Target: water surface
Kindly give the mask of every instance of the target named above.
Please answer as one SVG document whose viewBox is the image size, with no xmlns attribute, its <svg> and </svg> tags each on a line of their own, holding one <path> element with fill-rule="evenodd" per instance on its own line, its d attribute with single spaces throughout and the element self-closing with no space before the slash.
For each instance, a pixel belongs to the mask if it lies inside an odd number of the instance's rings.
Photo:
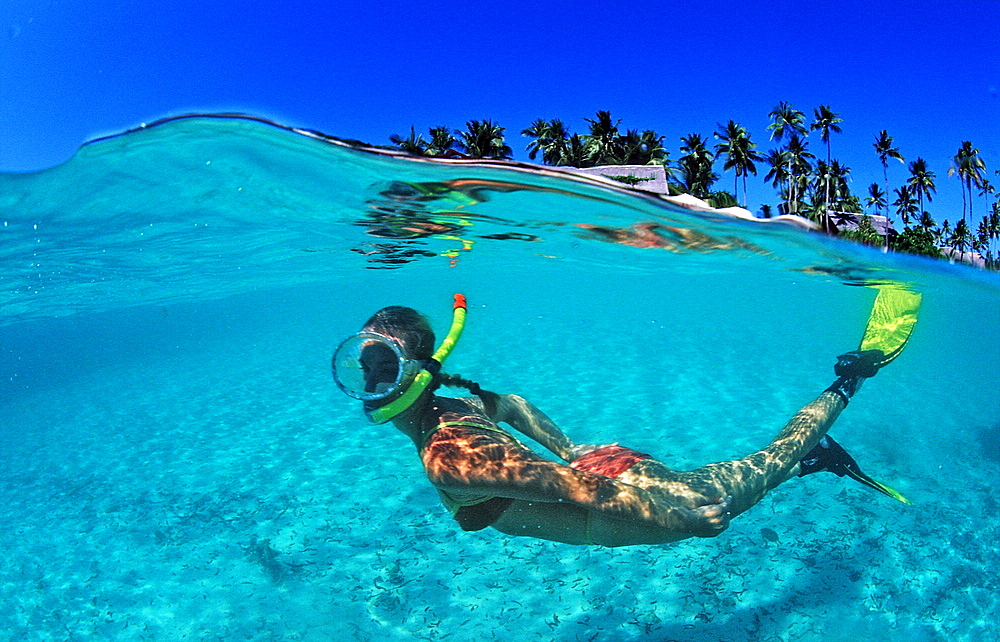
<svg viewBox="0 0 1000 642">
<path fill-rule="evenodd" d="M 14 639 L 428 639 L 703 640 L 990 639 L 996 637 L 998 504 L 993 490 L 1000 482 L 1000 280 L 997 275 L 838 242 L 787 223 L 757 223 L 698 212 L 591 180 L 509 164 L 429 162 L 367 151 L 248 118 L 203 117 L 177 119 L 89 144 L 63 165 L 38 173 L 0 175 L 0 489 L 3 503 L 0 629 Z M 902 281 L 925 295 L 920 320 L 905 354 L 863 388 L 832 431 L 869 473 L 892 484 L 915 503 L 907 507 L 833 475 L 816 475 L 780 486 L 718 538 L 655 547 L 585 548 L 457 529 L 424 477 L 409 441 L 388 426 L 371 427 L 328 376 L 331 350 L 379 307 L 394 303 L 420 308 L 445 332 L 453 292 L 464 292 L 471 303 L 466 333 L 447 366 L 492 390 L 523 394 L 583 444 L 620 441 L 682 469 L 743 454 L 766 443 L 795 411 L 831 383 L 834 357 L 857 346 L 875 293 L 861 282 Z"/>
</svg>

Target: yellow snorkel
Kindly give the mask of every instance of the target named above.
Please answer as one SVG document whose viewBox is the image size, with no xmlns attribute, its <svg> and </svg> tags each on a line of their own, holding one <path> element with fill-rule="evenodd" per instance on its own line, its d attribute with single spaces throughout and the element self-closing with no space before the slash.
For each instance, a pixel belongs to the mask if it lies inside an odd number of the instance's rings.
<svg viewBox="0 0 1000 642">
<path fill-rule="evenodd" d="M 451 326 L 447 335 L 429 360 L 416 376 L 400 397 L 381 407 L 366 411 L 368 418 L 375 424 L 385 423 L 410 407 L 432 382 L 433 378 L 454 348 L 463 331 L 467 312 L 466 297 L 457 292 L 454 296 L 453 317 Z"/>
</svg>

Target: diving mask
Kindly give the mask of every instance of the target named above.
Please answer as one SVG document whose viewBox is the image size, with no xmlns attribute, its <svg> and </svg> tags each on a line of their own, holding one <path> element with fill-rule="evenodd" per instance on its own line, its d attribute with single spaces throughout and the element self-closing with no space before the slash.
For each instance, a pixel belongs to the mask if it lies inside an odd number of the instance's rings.
<svg viewBox="0 0 1000 642">
<path fill-rule="evenodd" d="M 337 349 L 332 360 L 333 374 L 336 384 L 347 395 L 358 400 L 371 401 L 383 399 L 392 395 L 410 384 L 422 367 L 422 362 L 406 358 L 400 345 L 394 340 L 386 336 L 372 332 L 362 332 L 345 340 Z"/>
<path fill-rule="evenodd" d="M 338 387 L 349 396 L 364 401 L 366 415 L 374 424 L 384 423 L 409 408 L 426 389 L 454 347 L 463 330 L 466 312 L 466 301 L 463 295 L 455 293 L 452 324 L 448 334 L 429 360 L 415 360 L 406 358 L 401 346 L 392 338 L 373 332 L 362 332 L 347 339 L 337 348 L 332 361 L 333 375 Z"/>
</svg>

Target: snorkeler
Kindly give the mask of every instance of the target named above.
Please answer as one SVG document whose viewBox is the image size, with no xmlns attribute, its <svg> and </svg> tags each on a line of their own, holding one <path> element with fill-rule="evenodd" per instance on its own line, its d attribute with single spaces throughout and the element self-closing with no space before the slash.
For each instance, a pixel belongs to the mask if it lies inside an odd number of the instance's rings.
<svg viewBox="0 0 1000 642">
<path fill-rule="evenodd" d="M 647 454 L 617 445 L 576 445 L 544 414 L 521 396 L 488 392 L 475 383 L 440 371 L 461 334 L 466 316 L 465 297 L 455 294 L 452 327 L 435 352 L 435 334 L 426 318 L 411 307 L 385 307 L 369 319 L 360 333 L 345 340 L 334 353 L 332 365 L 335 382 L 346 394 L 363 402 L 366 415 L 375 424 L 390 422 L 414 442 L 427 476 L 463 530 L 479 530 L 490 526 L 502 532 L 573 544 L 616 546 L 665 543 L 692 537 L 714 537 L 727 528 L 731 519 L 757 503 L 771 489 L 794 476 L 826 471 L 848 475 L 905 502 L 896 492 L 864 475 L 851 457 L 825 434 L 865 379 L 875 375 L 892 357 L 880 350 L 858 350 L 841 356 L 835 366 L 836 382 L 797 413 L 767 447 L 738 460 L 710 464 L 689 472 L 675 471 Z M 499 425 L 503 422 L 545 447 L 565 463 L 544 459 Z M 455 398 L 434 394 L 440 385 L 465 387 L 475 396 Z"/>
</svg>

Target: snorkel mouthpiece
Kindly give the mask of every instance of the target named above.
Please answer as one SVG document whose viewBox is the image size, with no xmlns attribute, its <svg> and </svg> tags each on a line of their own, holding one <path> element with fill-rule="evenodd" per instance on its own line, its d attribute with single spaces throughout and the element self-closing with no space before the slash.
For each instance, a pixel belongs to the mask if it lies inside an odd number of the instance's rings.
<svg viewBox="0 0 1000 642">
<path fill-rule="evenodd" d="M 463 331 L 467 312 L 466 298 L 461 293 L 455 293 L 454 298 L 452 323 L 448 333 L 430 359 L 424 363 L 422 368 L 401 396 L 389 403 L 377 408 L 367 408 L 367 402 L 365 411 L 369 420 L 376 424 L 382 424 L 408 409 L 426 389 L 432 381 L 435 374 L 439 372 L 442 365 L 454 348 Z"/>
</svg>

